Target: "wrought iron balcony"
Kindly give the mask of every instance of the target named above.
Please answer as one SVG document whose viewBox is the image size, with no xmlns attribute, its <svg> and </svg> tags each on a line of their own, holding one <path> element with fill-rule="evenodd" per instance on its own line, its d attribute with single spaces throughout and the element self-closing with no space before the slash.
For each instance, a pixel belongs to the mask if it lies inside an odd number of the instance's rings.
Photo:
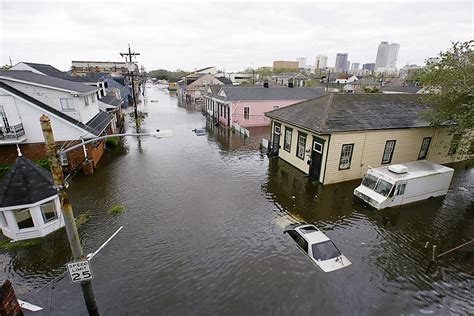
<svg viewBox="0 0 474 316">
<path fill-rule="evenodd" d="M 10 126 L 1 126 L 0 129 L 0 140 L 12 140 L 19 139 L 20 137 L 25 135 L 25 132 L 22 124 L 21 123 L 16 125 Z"/>
</svg>

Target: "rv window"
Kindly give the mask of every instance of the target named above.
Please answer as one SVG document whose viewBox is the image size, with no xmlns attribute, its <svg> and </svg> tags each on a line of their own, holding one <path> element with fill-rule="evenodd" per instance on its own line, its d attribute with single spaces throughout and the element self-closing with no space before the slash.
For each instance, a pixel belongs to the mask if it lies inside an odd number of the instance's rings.
<svg viewBox="0 0 474 316">
<path fill-rule="evenodd" d="M 389 193 L 392 187 L 392 184 L 384 180 L 380 179 L 379 180 L 374 190 L 376 192 L 384 196 L 388 196 Z"/>
<path fill-rule="evenodd" d="M 374 189 L 378 179 L 374 176 L 369 174 L 366 174 L 364 177 L 363 182 L 362 180 L 362 185 L 368 187 L 368 188 L 373 190 Z"/>
<path fill-rule="evenodd" d="M 403 195 L 405 190 L 406 185 L 405 183 L 403 184 L 398 185 L 397 190 L 396 195 Z"/>
</svg>

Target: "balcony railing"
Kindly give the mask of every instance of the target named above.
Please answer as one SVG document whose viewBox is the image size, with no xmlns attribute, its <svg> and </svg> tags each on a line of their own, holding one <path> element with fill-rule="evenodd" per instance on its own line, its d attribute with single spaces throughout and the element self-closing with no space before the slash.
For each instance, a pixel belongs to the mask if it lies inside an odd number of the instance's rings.
<svg viewBox="0 0 474 316">
<path fill-rule="evenodd" d="M 17 139 L 25 135 L 25 132 L 22 123 L 12 126 L 5 127 L 5 126 L 0 127 L 0 140 L 4 140 Z"/>
</svg>

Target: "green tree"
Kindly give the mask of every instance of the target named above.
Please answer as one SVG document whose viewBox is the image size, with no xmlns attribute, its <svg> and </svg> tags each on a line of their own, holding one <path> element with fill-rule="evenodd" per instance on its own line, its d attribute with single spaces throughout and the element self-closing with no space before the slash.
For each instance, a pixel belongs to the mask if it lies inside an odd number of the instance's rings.
<svg viewBox="0 0 474 316">
<path fill-rule="evenodd" d="M 433 105 L 433 108 L 423 113 L 422 117 L 430 121 L 433 126 L 435 126 L 449 122 L 457 123 L 453 128 L 455 133 L 462 133 L 474 127 L 474 108 L 473 104 L 474 86 L 474 54 L 472 49 L 474 41 L 458 42 L 454 43 L 452 48 L 444 52 L 440 52 L 438 62 L 428 63 L 420 79 L 423 87 L 432 93 L 422 97 L 423 101 Z"/>
<path fill-rule="evenodd" d="M 6 65 L 0 67 L 1 70 L 10 70 L 8 69 L 12 68 L 12 66 L 8 64 L 4 64 Z"/>
</svg>

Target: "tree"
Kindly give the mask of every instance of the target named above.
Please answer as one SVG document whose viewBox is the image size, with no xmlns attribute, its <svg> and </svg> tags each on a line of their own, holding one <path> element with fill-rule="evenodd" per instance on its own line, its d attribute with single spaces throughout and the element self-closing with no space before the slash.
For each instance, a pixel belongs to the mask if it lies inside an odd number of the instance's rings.
<svg viewBox="0 0 474 316">
<path fill-rule="evenodd" d="M 8 69 L 12 68 L 12 66 L 8 64 L 4 64 L 6 65 L 0 67 L 1 70 L 10 70 Z"/>
<path fill-rule="evenodd" d="M 452 48 L 444 52 L 440 52 L 438 61 L 430 63 L 428 63 L 420 78 L 423 87 L 432 93 L 422 97 L 422 101 L 434 106 L 431 109 L 422 113 L 422 117 L 430 121 L 433 126 L 449 123 L 454 123 L 453 132 L 462 134 L 468 130 L 472 130 L 474 126 L 474 107 L 473 103 L 474 87 L 474 54 L 472 49 L 474 41 L 458 42 L 454 43 Z"/>
</svg>

